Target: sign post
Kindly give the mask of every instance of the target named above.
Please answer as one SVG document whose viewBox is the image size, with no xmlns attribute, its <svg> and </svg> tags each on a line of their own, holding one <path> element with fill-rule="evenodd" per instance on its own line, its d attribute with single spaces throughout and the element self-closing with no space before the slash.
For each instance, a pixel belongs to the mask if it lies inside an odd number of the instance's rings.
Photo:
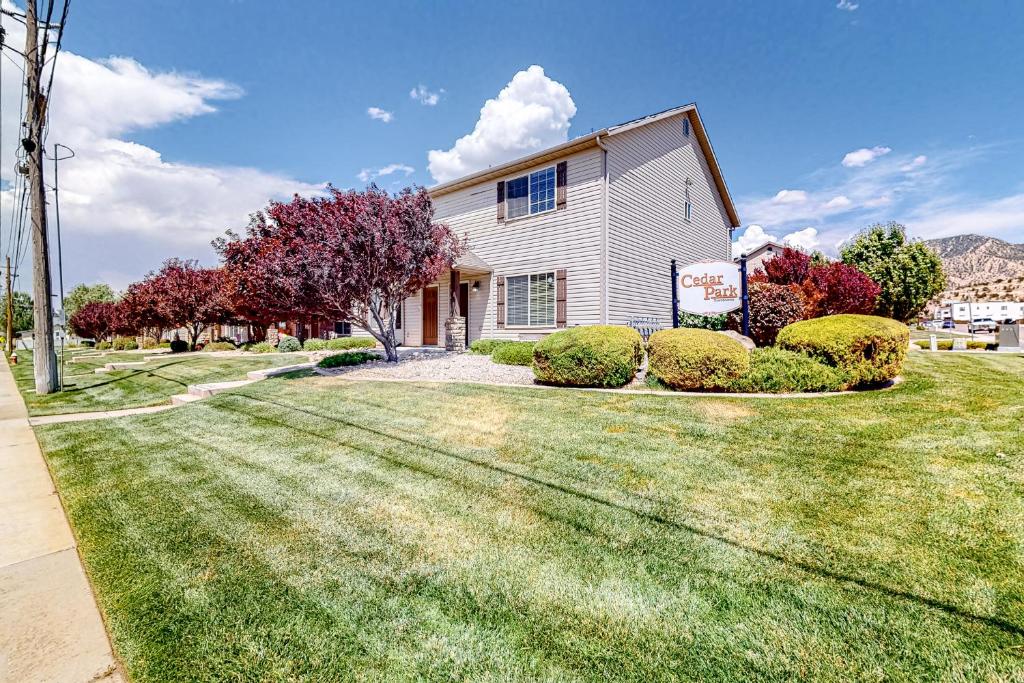
<svg viewBox="0 0 1024 683">
<path fill-rule="evenodd" d="M 749 337 L 749 300 L 747 276 L 747 263 L 746 254 L 742 253 L 739 262 L 739 267 L 741 282 L 742 316 L 742 335 Z"/>
<path fill-rule="evenodd" d="M 676 260 L 672 258 L 671 263 L 672 285 L 672 328 L 679 328 L 679 313 L 678 286 L 678 281 L 676 264 Z"/>
</svg>

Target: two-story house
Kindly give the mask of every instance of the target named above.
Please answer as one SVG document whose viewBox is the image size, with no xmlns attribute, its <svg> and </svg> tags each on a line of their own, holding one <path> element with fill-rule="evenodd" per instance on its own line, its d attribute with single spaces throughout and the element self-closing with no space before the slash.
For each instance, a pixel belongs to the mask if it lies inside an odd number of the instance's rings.
<svg viewBox="0 0 1024 683">
<path fill-rule="evenodd" d="M 551 148 L 430 188 L 438 221 L 447 223 L 458 235 L 467 237 L 469 250 L 441 280 L 406 300 L 401 312 L 400 342 L 410 346 L 445 345 L 445 320 L 455 315 L 466 316 L 466 341 L 485 338 L 534 340 L 569 325 L 624 324 L 635 317 L 656 317 L 666 323 L 672 319 L 670 261 L 730 260 L 731 231 L 740 223 L 696 106 L 690 104 L 588 134 Z"/>
</svg>

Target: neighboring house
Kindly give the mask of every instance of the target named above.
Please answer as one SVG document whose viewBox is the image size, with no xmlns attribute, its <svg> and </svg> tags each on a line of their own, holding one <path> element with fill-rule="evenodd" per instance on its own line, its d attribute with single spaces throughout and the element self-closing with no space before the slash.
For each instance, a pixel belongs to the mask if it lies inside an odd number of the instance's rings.
<svg viewBox="0 0 1024 683">
<path fill-rule="evenodd" d="M 781 253 L 786 246 L 782 244 L 771 240 L 766 242 L 747 253 L 747 272 L 752 274 L 758 270 L 764 270 L 764 263 Z M 734 254 L 734 261 L 739 261 L 742 254 Z"/>
<path fill-rule="evenodd" d="M 731 231 L 740 222 L 695 105 L 691 104 L 611 127 L 432 188 L 436 221 L 447 223 L 457 235 L 467 237 L 469 250 L 434 284 L 406 300 L 402 308 L 401 343 L 414 346 L 445 345 L 445 319 L 466 315 L 466 342 L 481 338 L 538 339 L 562 327 L 603 323 L 624 324 L 635 317 L 657 317 L 667 325 L 672 316 L 670 263 L 730 259 Z"/>
</svg>

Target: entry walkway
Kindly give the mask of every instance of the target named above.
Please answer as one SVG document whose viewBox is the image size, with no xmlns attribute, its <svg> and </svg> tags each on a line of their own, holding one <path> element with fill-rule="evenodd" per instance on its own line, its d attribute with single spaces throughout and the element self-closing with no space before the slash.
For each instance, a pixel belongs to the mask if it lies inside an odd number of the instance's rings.
<svg viewBox="0 0 1024 683">
<path fill-rule="evenodd" d="M 6 361 L 0 356 L 0 682 L 81 683 L 119 683 L 125 680 L 116 661 L 90 586 L 85 575 L 67 519 L 27 417 L 27 412 Z"/>
</svg>

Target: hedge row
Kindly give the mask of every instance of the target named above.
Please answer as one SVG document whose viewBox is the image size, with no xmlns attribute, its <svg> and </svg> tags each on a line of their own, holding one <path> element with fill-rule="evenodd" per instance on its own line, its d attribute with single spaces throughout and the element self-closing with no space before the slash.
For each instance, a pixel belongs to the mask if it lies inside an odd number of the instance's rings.
<svg viewBox="0 0 1024 683">
<path fill-rule="evenodd" d="M 533 355 L 534 374 L 540 382 L 562 386 L 599 387 L 620 387 L 631 381 L 642 363 L 644 354 L 643 341 L 638 332 L 626 326 L 595 325 L 571 328 L 551 334 L 536 344 Z"/>
</svg>

